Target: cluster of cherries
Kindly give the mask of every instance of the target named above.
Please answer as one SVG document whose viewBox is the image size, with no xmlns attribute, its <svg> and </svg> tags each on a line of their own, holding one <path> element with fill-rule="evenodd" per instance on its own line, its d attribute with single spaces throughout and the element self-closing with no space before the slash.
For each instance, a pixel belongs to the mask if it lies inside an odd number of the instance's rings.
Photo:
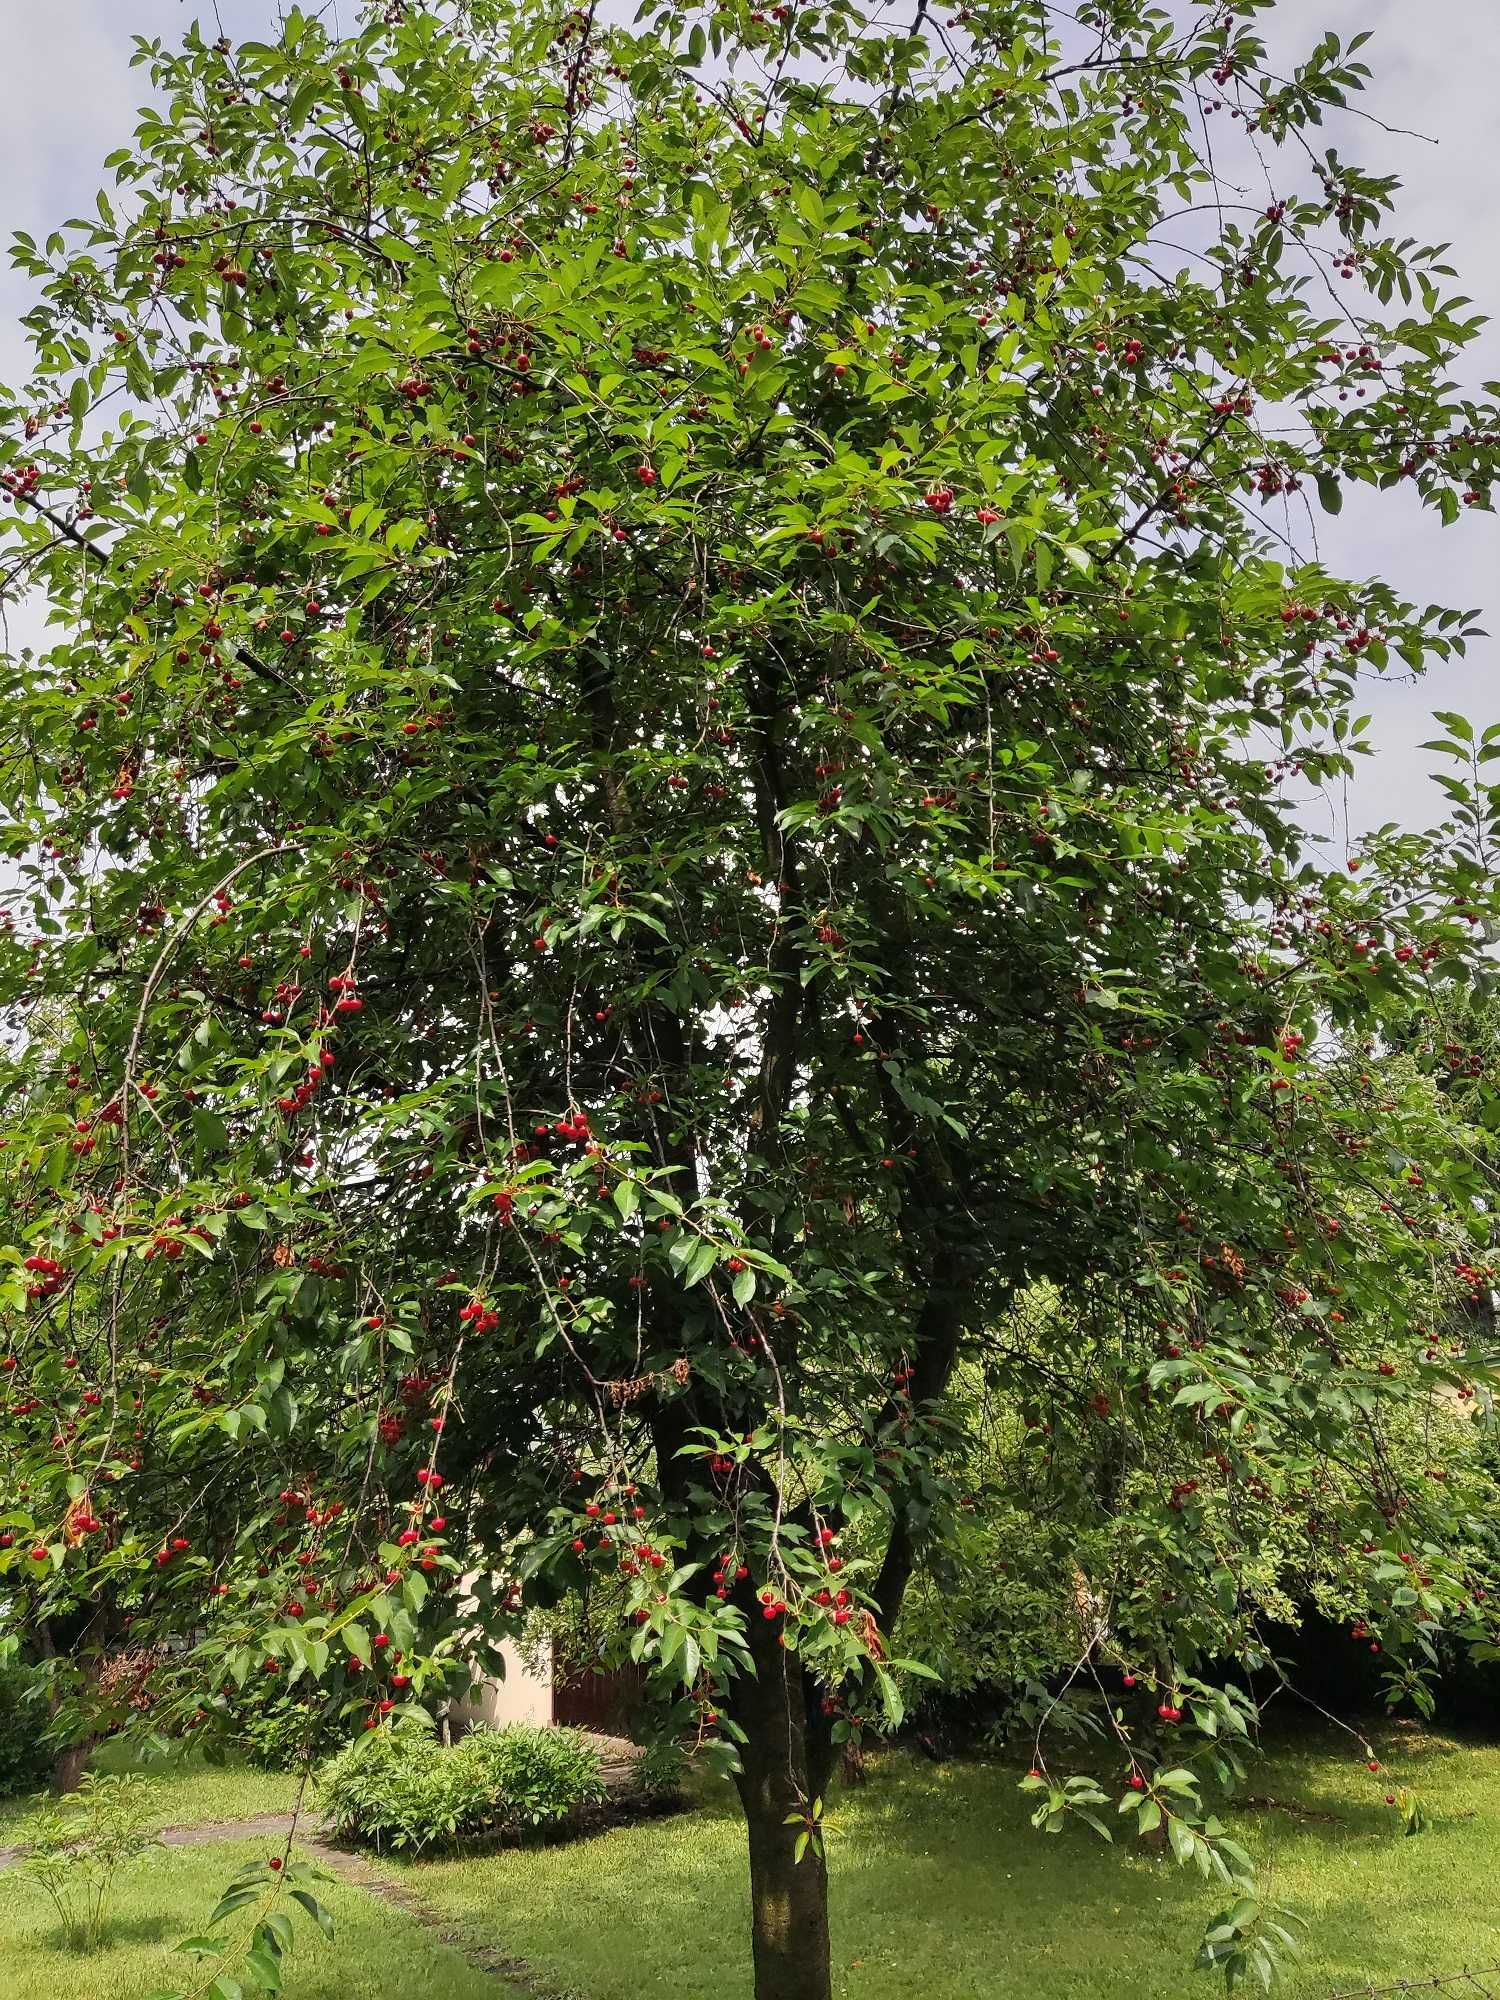
<svg viewBox="0 0 1500 2000">
<path fill-rule="evenodd" d="M 352 974 L 334 975 L 328 982 L 329 990 L 338 995 L 333 1008 L 334 1014 L 347 1014 L 361 1012 L 364 1004 L 357 991 L 357 978 Z"/>
<path fill-rule="evenodd" d="M 598 1524 L 601 1532 L 596 1546 L 601 1550 L 615 1547 L 615 1538 L 607 1531 L 620 1524 L 620 1516 L 617 1510 L 604 1505 L 599 1500 L 591 1500 L 585 1504 L 583 1512 L 587 1522 Z M 631 1502 L 630 1515 L 633 1520 L 644 1520 L 646 1511 L 637 1499 L 638 1489 L 633 1483 L 620 1488 L 621 1497 Z M 582 1534 L 574 1537 L 572 1545 L 575 1553 L 583 1554 L 588 1545 Z M 653 1551 L 644 1546 L 638 1553 L 649 1560 Z M 659 1558 L 652 1566 L 661 1567 Z"/>
<path fill-rule="evenodd" d="M 41 478 L 41 468 L 35 464 L 29 464 L 19 470 L 0 473 L 0 490 L 13 500 L 30 498 L 35 492 Z"/>
<path fill-rule="evenodd" d="M 473 1332 L 484 1335 L 493 1331 L 500 1325 L 500 1316 L 497 1310 L 486 1306 L 482 1299 L 474 1298 L 459 1311 L 458 1317 L 461 1322 L 467 1323 Z"/>
<path fill-rule="evenodd" d="M 303 1080 L 292 1093 L 277 1097 L 277 1109 L 289 1120 L 297 1116 L 312 1100 L 327 1078 L 336 1063 L 332 1049 L 324 1047 L 315 1062 L 311 1063 Z"/>
<path fill-rule="evenodd" d="M 51 1296 L 62 1289 L 68 1280 L 64 1267 L 56 1260 L 40 1254 L 25 1259 L 23 1269 L 32 1275 L 34 1281 L 27 1288 L 27 1298 L 38 1299 Z"/>
<path fill-rule="evenodd" d="M 588 1114 L 583 1112 L 576 1112 L 564 1119 L 551 1124 L 539 1123 L 533 1127 L 533 1136 L 541 1142 L 550 1137 L 556 1137 L 577 1145 L 588 1145 L 593 1139 Z"/>
</svg>

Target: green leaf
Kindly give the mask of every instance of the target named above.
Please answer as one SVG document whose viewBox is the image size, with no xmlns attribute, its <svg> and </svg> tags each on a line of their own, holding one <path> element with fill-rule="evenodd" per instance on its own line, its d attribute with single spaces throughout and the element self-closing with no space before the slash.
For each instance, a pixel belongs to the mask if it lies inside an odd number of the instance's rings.
<svg viewBox="0 0 1500 2000">
<path fill-rule="evenodd" d="M 701 1239 L 694 1243 L 682 1266 L 682 1277 L 685 1288 L 691 1288 L 701 1281 L 718 1264 L 719 1252 L 715 1244 L 705 1239 Z"/>
<path fill-rule="evenodd" d="M 332 1941 L 335 1934 L 334 1920 L 315 1895 L 303 1888 L 290 1889 L 290 1897 L 314 1920 L 325 1937 Z"/>
<path fill-rule="evenodd" d="M 283 1976 L 279 1959 L 261 1943 L 246 1952 L 242 1962 L 243 1968 L 254 1980 L 264 1993 L 273 1995 L 281 1992 Z"/>
<path fill-rule="evenodd" d="M 260 1892 L 255 1889 L 238 1889 L 230 1888 L 220 1899 L 208 1918 L 210 1925 L 218 1924 L 225 1917 L 244 1907 L 260 1901 Z"/>
</svg>

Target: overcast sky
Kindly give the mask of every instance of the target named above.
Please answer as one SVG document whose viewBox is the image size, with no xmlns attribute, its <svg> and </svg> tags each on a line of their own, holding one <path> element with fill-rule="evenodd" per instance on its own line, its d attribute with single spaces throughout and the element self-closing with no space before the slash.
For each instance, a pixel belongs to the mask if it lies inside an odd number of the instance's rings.
<svg viewBox="0 0 1500 2000">
<path fill-rule="evenodd" d="M 1274 49 L 1291 55 L 1329 27 L 1346 39 L 1363 27 L 1375 30 L 1363 53 L 1376 75 L 1364 103 L 1388 124 L 1431 135 L 1430 141 L 1390 134 L 1364 122 L 1346 121 L 1330 131 L 1345 157 L 1404 180 L 1397 232 L 1425 243 L 1452 241 L 1463 292 L 1496 321 L 1473 351 L 1464 376 L 1474 385 L 1500 377 L 1500 181 L 1495 164 L 1500 131 L 1500 0 L 1282 0 L 1265 24 Z M 209 0 L 1 0 L 0 131 L 6 136 L 0 191 L 0 242 L 19 227 L 40 237 L 70 215 L 91 212 L 103 156 L 131 139 L 135 111 L 148 93 L 143 72 L 128 67 L 133 34 L 174 37 L 196 16 L 212 27 L 215 11 Z M 1500 636 L 1500 518 L 1470 513 L 1446 531 L 1402 490 L 1380 496 L 1355 487 L 1339 519 L 1321 523 L 1321 553 L 1330 569 L 1353 576 L 1381 573 L 1411 597 L 1481 610 L 1484 627 Z M 1338 837 L 1385 820 L 1424 825 L 1441 814 L 1418 743 L 1431 733 L 1431 708 L 1459 708 L 1481 724 L 1500 719 L 1499 637 L 1476 644 L 1467 661 L 1440 668 L 1422 682 L 1388 680 L 1371 686 L 1368 703 L 1379 754 L 1350 793 L 1311 810 L 1309 821 Z M 29 302 L 25 283 L 0 270 L 0 379 L 14 380 L 24 369 L 15 323 Z M 219 0 L 218 17 L 230 35 L 263 34 L 277 17 L 276 0 Z M 341 0 L 346 24 L 357 15 L 352 0 Z"/>
</svg>

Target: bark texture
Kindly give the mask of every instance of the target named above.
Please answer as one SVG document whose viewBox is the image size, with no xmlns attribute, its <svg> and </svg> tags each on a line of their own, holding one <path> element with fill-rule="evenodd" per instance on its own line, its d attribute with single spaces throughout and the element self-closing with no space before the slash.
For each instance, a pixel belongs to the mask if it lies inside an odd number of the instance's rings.
<svg viewBox="0 0 1500 2000">
<path fill-rule="evenodd" d="M 735 1714 L 747 1736 L 738 1788 L 747 1826 L 752 1910 L 752 1938 L 755 2000 L 830 2000 L 831 1986 L 826 1866 L 810 1844 L 799 1861 L 795 1857 L 800 1823 L 820 1793 L 827 1759 L 819 1755 L 809 1724 L 806 1689 L 800 1664 L 780 1647 L 775 1629 L 764 1620 L 752 1639 L 757 1674 L 742 1676 L 736 1687 Z"/>
</svg>

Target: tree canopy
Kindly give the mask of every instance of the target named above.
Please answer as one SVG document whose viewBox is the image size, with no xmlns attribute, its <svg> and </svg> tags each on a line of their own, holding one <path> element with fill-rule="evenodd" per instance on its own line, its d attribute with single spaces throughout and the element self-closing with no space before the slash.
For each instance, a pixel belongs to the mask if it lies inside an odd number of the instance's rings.
<svg viewBox="0 0 1500 2000">
<path fill-rule="evenodd" d="M 975 1383 L 1008 1397 L 1045 1458 L 1090 1435 L 1119 1474 L 1088 1503 L 1129 1512 L 1094 1655 L 1141 1692 L 1113 1711 L 1137 1822 L 1227 1882 L 1246 1869 L 1172 1745 L 1244 1724 L 1219 1668 L 1252 1655 L 1266 1537 L 1335 1572 L 1405 1673 L 1446 1626 L 1483 1633 L 1485 1561 L 1458 1492 L 1391 1472 L 1386 1428 L 1484 1392 L 1490 1223 L 1483 1147 L 1456 1145 L 1432 1078 L 1463 1072 L 1477 1129 L 1495 1101 L 1463 1021 L 1491 924 L 1494 736 L 1445 715 L 1455 820 L 1324 856 L 1297 817 L 1300 790 L 1353 769 L 1361 678 L 1461 653 L 1473 620 L 1325 570 L 1307 549 L 1348 484 L 1408 488 L 1447 519 L 1487 507 L 1499 418 L 1451 379 L 1473 327 L 1441 252 L 1389 234 L 1394 184 L 1316 143 L 1367 72 L 1331 35 L 1282 76 L 1240 6 L 981 4 L 895 23 L 848 3 L 606 13 L 487 0 L 390 1 L 345 39 L 294 8 L 274 41 L 141 47 L 154 98 L 95 215 L 17 253 L 37 284 L 33 379 L 0 397 L 7 589 L 45 591 L 53 637 L 4 656 L 0 840 L 10 860 L 0 971 L 6 1000 L 0 1578 L 56 1669 L 60 1729 L 109 1720 L 97 1664 L 126 1641 L 149 1652 L 154 1724 L 230 1743 L 250 1686 L 280 1676 L 361 1730 L 430 1709 L 525 1611 L 606 1572 L 624 1591 L 620 1646 L 648 1665 L 684 1729 L 732 1768 L 749 1825 L 757 2000 L 826 2000 L 829 1983 L 822 1807 L 840 1742 L 901 1715 L 889 1642 L 913 1568 L 963 1546 L 962 1412 Z M 1037 1766 L 1042 1824 L 1105 1799 Z M 1211 1944 L 1218 1962 L 1274 1949 L 1252 1911 Z M 1398 1084 L 1371 1058 L 1401 1034 L 1414 1051 Z"/>
</svg>

